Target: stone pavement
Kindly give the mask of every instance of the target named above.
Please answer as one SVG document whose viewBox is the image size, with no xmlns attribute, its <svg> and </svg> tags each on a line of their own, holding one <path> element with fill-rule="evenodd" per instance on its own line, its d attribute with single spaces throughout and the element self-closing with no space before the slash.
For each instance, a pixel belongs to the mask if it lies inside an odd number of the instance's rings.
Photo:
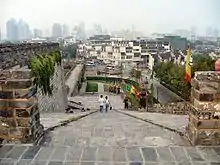
<svg viewBox="0 0 220 165">
<path fill-rule="evenodd" d="M 187 142 L 183 142 L 180 137 L 173 133 L 147 123 L 113 111 L 106 113 L 99 113 L 93 114 L 76 122 L 74 122 L 65 127 L 61 127 L 51 132 L 45 137 L 40 146 L 13 146 L 7 145 L 0 148 L 0 164 L 3 165 L 15 164 L 20 165 L 216 165 L 220 163 L 220 147 L 192 147 L 188 146 Z"/>
<path fill-rule="evenodd" d="M 84 94 L 83 96 L 83 94 L 79 96 L 69 97 L 68 100 L 71 100 L 77 102 L 81 102 L 85 108 L 95 109 L 99 109 L 99 105 L 98 101 L 99 97 L 99 94 Z M 120 95 L 117 95 L 109 93 L 103 93 L 104 97 L 106 94 L 109 98 L 111 104 L 114 110 L 115 109 L 122 109 L 123 107 L 123 102 Z"/>
<path fill-rule="evenodd" d="M 40 116 L 40 121 L 43 126 L 44 126 L 44 130 L 48 129 L 49 128 L 54 127 L 65 121 L 75 118 L 79 118 L 85 115 L 87 115 L 95 111 L 96 110 L 85 111 L 87 112 L 82 112 L 79 110 L 75 110 L 74 113 L 41 113 Z"/>
<path fill-rule="evenodd" d="M 124 110 L 120 112 L 122 112 L 131 116 L 133 116 L 141 119 L 144 120 L 150 121 L 157 124 L 165 126 L 170 128 L 184 133 L 185 131 L 185 129 L 188 123 L 188 116 L 186 115 L 176 115 L 168 114 L 152 113 L 146 112 L 128 111 L 124 111 Z"/>
<path fill-rule="evenodd" d="M 68 96 L 71 96 L 72 92 L 74 91 L 77 84 L 78 78 L 79 80 L 79 75 L 81 72 L 83 68 L 83 65 L 82 64 L 78 64 L 73 70 L 70 74 L 70 75 L 65 84 L 68 86 L 69 90 Z"/>
</svg>

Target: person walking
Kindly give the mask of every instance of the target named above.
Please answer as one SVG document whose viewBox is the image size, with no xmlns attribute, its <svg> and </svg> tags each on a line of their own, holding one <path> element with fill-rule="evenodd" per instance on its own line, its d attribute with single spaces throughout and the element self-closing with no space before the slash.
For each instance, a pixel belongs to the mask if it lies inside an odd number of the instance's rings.
<svg viewBox="0 0 220 165">
<path fill-rule="evenodd" d="M 105 98 L 104 100 L 103 95 L 100 95 L 100 97 L 98 101 L 99 103 L 100 108 L 100 112 L 102 112 L 104 110 L 105 102 Z"/>
<path fill-rule="evenodd" d="M 110 102 L 107 95 L 106 97 L 105 95 L 105 107 L 106 113 L 110 107 Z"/>
<path fill-rule="evenodd" d="M 124 109 L 128 109 L 128 98 L 129 97 L 125 96 L 124 101 Z"/>
</svg>

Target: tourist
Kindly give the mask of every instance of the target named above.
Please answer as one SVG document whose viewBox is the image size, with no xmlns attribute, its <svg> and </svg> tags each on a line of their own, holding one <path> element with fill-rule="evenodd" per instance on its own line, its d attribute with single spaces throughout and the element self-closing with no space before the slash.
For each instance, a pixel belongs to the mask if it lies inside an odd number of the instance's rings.
<svg viewBox="0 0 220 165">
<path fill-rule="evenodd" d="M 146 109 L 147 96 L 148 96 L 147 92 L 145 88 L 142 88 L 141 93 L 140 91 L 137 95 L 140 99 L 140 109 L 143 109 L 141 108 Z"/>
<path fill-rule="evenodd" d="M 128 98 L 129 97 L 125 96 L 124 101 L 124 109 L 128 109 Z"/>
<path fill-rule="evenodd" d="M 110 102 L 107 95 L 105 98 L 105 107 L 106 113 L 110 107 Z"/>
<path fill-rule="evenodd" d="M 103 95 L 100 95 L 100 97 L 98 101 L 100 106 L 100 112 L 102 112 L 104 108 L 105 104 L 105 98 L 104 100 Z"/>
<path fill-rule="evenodd" d="M 117 94 L 120 94 L 120 86 L 118 86 L 117 89 Z"/>
</svg>

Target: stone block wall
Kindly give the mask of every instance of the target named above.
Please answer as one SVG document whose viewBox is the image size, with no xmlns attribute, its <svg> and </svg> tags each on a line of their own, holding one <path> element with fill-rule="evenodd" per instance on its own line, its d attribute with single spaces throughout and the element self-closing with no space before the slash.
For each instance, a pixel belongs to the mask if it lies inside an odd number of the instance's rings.
<svg viewBox="0 0 220 165">
<path fill-rule="evenodd" d="M 189 107 L 187 106 L 189 106 L 187 102 L 173 102 L 175 103 L 159 104 L 155 104 L 151 106 L 149 104 L 147 110 L 148 112 L 157 113 L 171 114 L 182 115 L 187 115 L 188 113 Z"/>
<path fill-rule="evenodd" d="M 0 89 L 1 87 L 0 94 L 0 138 L 9 141 L 13 141 L 24 142 L 37 139 L 40 137 L 43 132 L 43 128 L 40 123 L 40 114 L 38 109 L 38 105 L 37 101 L 36 92 L 34 92 L 35 87 L 33 85 L 29 70 L 18 70 L 14 71 L 2 71 L 0 74 Z"/>
<path fill-rule="evenodd" d="M 190 109 L 189 114 L 189 122 L 187 128 L 187 134 L 193 145 L 219 145 L 220 143 L 220 107 L 220 72 L 208 71 L 206 72 L 196 72 L 191 84 L 192 86 L 191 91 L 191 95 L 192 109 Z"/>
<path fill-rule="evenodd" d="M 41 113 L 46 112 L 65 112 L 65 108 L 67 107 L 67 88 L 64 82 L 65 82 L 64 74 L 63 70 L 62 65 L 60 66 L 56 66 L 55 68 L 55 72 L 53 77 L 51 80 L 51 84 L 53 87 L 52 96 L 44 95 L 41 90 L 38 90 L 37 94 L 38 102 L 39 109 Z"/>
</svg>

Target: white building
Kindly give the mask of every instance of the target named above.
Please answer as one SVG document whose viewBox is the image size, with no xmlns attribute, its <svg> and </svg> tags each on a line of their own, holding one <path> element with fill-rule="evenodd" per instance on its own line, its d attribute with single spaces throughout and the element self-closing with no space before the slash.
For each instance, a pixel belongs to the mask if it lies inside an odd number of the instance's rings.
<svg viewBox="0 0 220 165">
<path fill-rule="evenodd" d="M 103 61 L 103 62 L 114 65 L 123 65 L 138 66 L 142 66 L 147 67 L 152 70 L 155 62 L 155 58 L 159 59 L 160 60 L 169 60 L 169 58 L 165 57 L 165 55 L 161 57 L 154 57 L 156 56 L 160 53 L 164 53 L 164 54 L 170 51 L 170 44 L 166 42 L 166 43 L 159 41 L 134 40 L 124 40 L 121 38 L 112 38 L 108 35 L 97 35 L 89 38 L 88 42 L 85 46 L 87 53 L 87 57 L 91 57 L 96 58 Z"/>
<path fill-rule="evenodd" d="M 66 46 L 70 45 L 74 43 L 76 43 L 76 38 L 72 36 L 64 38 L 64 46 Z"/>
</svg>

